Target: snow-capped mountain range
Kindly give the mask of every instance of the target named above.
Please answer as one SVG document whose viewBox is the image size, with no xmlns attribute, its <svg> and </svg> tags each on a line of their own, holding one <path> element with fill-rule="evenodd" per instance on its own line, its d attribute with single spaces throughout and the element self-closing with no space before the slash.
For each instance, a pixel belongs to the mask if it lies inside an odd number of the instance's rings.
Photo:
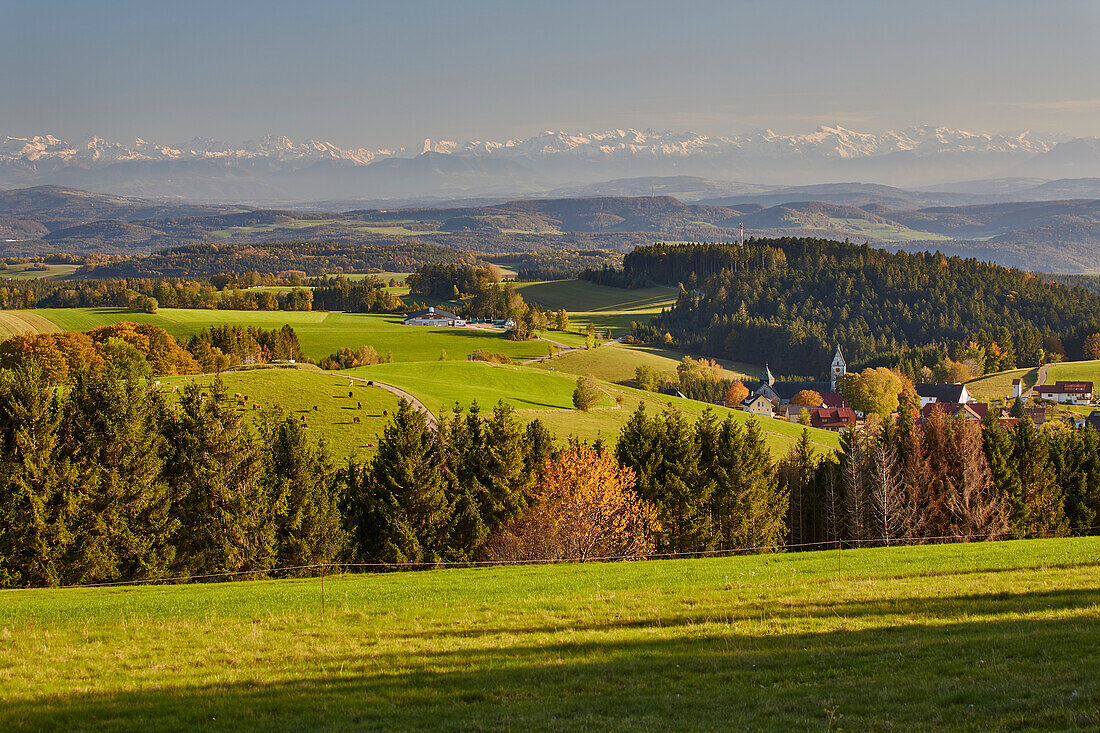
<svg viewBox="0 0 1100 733">
<path fill-rule="evenodd" d="M 671 157 L 741 154 L 751 156 L 797 156 L 848 159 L 911 151 L 920 154 L 963 153 L 1044 153 L 1069 136 L 1024 132 L 1014 135 L 980 134 L 943 127 L 922 126 L 875 134 L 824 125 L 811 133 L 784 136 L 767 129 L 734 136 L 712 136 L 683 132 L 623 129 L 581 134 L 548 131 L 523 139 L 467 141 L 425 140 L 419 145 L 395 149 L 341 148 L 329 142 L 314 140 L 295 142 L 286 137 L 269 135 L 257 140 L 234 144 L 198 138 L 182 143 L 161 144 L 138 139 L 130 143 L 114 142 L 95 137 L 73 143 L 50 135 L 26 137 L 7 136 L 0 141 L 0 160 L 37 162 L 60 161 L 70 164 L 103 164 L 134 161 L 268 159 L 280 162 L 314 162 L 320 160 L 335 160 L 364 165 L 385 157 L 406 157 L 429 152 L 459 156 L 531 159 L 555 156 L 595 157 L 600 158 L 634 156 Z"/>
<path fill-rule="evenodd" d="M 522 139 L 466 141 L 430 140 L 399 148 L 344 148 L 318 139 L 300 142 L 273 135 L 237 144 L 197 138 L 183 143 L 157 143 L 139 139 L 126 143 L 94 137 L 76 142 L 50 135 L 0 136 L 0 188 L 50 183 L 120 194 L 181 197 L 199 200 L 272 201 L 373 198 L 380 199 L 531 195 L 564 187 L 632 177 L 697 176 L 713 180 L 798 185 L 838 181 L 858 181 L 907 186 L 1010 176 L 1052 178 L 1100 175 L 1100 139 L 1028 132 L 1010 135 L 975 133 L 945 127 L 921 126 L 879 133 L 858 132 L 839 126 L 824 126 L 806 134 L 784 135 L 766 129 L 724 137 L 686 132 L 621 129 L 592 133 L 545 132 Z"/>
</svg>

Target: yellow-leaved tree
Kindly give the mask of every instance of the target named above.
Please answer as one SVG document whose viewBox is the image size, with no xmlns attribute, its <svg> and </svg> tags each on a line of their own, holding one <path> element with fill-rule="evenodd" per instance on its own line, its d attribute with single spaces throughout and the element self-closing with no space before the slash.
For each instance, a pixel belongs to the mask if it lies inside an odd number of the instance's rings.
<svg viewBox="0 0 1100 733">
<path fill-rule="evenodd" d="M 653 553 L 655 534 L 660 528 L 655 509 L 632 491 L 635 480 L 633 470 L 620 466 L 612 454 L 598 453 L 585 445 L 573 444 L 548 462 L 535 504 L 521 517 L 491 539 L 487 546 L 494 559 L 506 561 L 583 561 L 597 559 L 635 559 Z"/>
</svg>

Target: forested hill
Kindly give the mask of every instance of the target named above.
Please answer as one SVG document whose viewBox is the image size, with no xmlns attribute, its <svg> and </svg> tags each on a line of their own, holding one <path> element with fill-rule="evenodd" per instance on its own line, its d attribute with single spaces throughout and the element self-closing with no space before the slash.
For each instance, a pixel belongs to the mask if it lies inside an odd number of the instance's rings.
<svg viewBox="0 0 1100 733">
<path fill-rule="evenodd" d="M 624 270 L 587 271 L 586 278 L 622 286 L 657 284 L 685 286 L 675 306 L 636 332 L 642 340 L 669 341 L 690 351 L 749 362 L 768 363 L 778 373 L 812 375 L 821 372 L 838 343 L 851 363 L 893 364 L 911 373 L 949 357 L 959 360 L 963 352 L 985 372 L 1038 364 L 1045 352 L 1081 359 L 1084 339 L 1100 330 L 1100 296 L 1078 288 L 1071 289 L 1018 270 L 942 254 L 893 252 L 827 240 L 785 238 L 748 241 L 743 248 L 735 244 L 661 244 L 638 248 L 624 258 Z"/>
</svg>

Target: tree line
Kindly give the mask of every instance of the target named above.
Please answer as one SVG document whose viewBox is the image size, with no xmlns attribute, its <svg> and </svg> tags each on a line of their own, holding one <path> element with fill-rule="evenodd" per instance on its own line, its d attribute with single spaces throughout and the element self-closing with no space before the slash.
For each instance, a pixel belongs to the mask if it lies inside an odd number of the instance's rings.
<svg viewBox="0 0 1100 733">
<path fill-rule="evenodd" d="M 208 327 L 191 337 L 185 346 L 165 330 L 153 325 L 122 322 L 81 332 L 64 332 L 18 335 L 0 343 L 0 367 L 11 369 L 30 363 L 36 364 L 53 384 L 71 384 L 83 370 L 99 372 L 111 366 L 123 368 L 145 377 L 215 372 L 239 366 L 284 361 L 308 362 L 293 328 L 288 325 L 272 330 L 229 325 Z"/>
<path fill-rule="evenodd" d="M 901 541 L 949 541 L 1095 533 L 1100 505 L 1100 436 L 1090 428 L 1078 431 L 1057 423 L 1038 428 L 1025 416 L 1006 427 L 990 412 L 983 423 L 938 414 L 918 425 L 907 410 L 896 423 L 883 421 L 862 432 L 843 432 L 840 451 L 825 456 L 815 452 L 806 433 L 780 463 L 779 475 L 790 496 L 790 543 L 834 543 L 838 541 L 884 544 Z"/>
<path fill-rule="evenodd" d="M 402 312 L 406 308 L 401 299 L 386 290 L 387 283 L 372 274 L 354 282 L 343 276 L 303 278 L 304 273 L 262 274 L 252 271 L 239 276 L 222 274 L 199 280 L 167 278 L 140 278 L 97 280 L 28 280 L 0 287 L 0 309 L 118 307 L 153 313 L 160 307 L 204 309 L 270 311 L 298 311 L 323 310 L 357 312 Z"/>
<path fill-rule="evenodd" d="M 323 443 L 312 442 L 299 420 L 276 409 L 247 414 L 216 378 L 211 388 L 190 384 L 172 396 L 123 363 L 78 371 L 70 387 L 62 390 L 36 362 L 0 370 L 0 585 L 58 585 L 267 570 L 339 562 L 381 564 L 626 558 L 841 541 L 873 544 L 1094 533 L 1100 504 L 1100 438 L 1092 431 L 1037 429 L 1026 417 L 1010 428 L 938 416 L 920 426 L 907 417 L 843 436 L 841 450 L 819 455 L 807 430 L 783 460 L 773 460 L 760 424 L 707 413 L 693 421 L 671 408 L 651 417 L 642 406 L 629 419 L 614 445 L 561 442 L 538 420 L 523 424 L 510 407 L 455 409 L 432 426 L 424 414 L 402 400 L 383 431 L 375 456 L 334 466 Z"/>
</svg>

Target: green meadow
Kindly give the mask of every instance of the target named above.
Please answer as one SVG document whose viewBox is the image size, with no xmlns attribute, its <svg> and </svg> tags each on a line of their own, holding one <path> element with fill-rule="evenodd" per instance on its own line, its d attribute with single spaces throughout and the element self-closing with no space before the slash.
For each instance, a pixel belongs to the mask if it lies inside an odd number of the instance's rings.
<svg viewBox="0 0 1100 733">
<path fill-rule="evenodd" d="M 304 417 L 312 438 L 324 441 L 330 456 L 337 462 L 342 462 L 353 455 L 368 457 L 376 451 L 370 446 L 376 443 L 388 419 L 384 413 L 393 413 L 399 399 L 389 391 L 357 381 L 350 385 L 346 377 L 323 372 L 309 366 L 297 368 L 263 368 L 224 372 L 221 377 L 230 396 L 240 394 L 247 397 L 244 406 L 238 410 L 242 417 L 256 427 L 264 412 L 274 407 L 298 418 Z M 187 375 L 160 378 L 161 385 L 167 390 L 194 382 L 207 390 L 214 383 L 215 375 Z M 254 404 L 260 404 L 260 411 L 252 409 Z M 361 420 L 357 425 L 353 420 L 357 417 Z"/>
<path fill-rule="evenodd" d="M 517 283 L 516 288 L 525 299 L 551 310 L 565 309 L 570 314 L 570 328 L 576 331 L 590 323 L 601 329 L 612 329 L 612 336 L 621 336 L 628 332 L 632 321 L 645 322 L 665 308 L 671 307 L 676 301 L 677 289 L 665 287 L 655 287 L 630 290 L 599 285 L 582 280 L 561 280 L 529 283 Z"/>
<path fill-rule="evenodd" d="M 18 280 L 52 278 L 60 278 L 71 274 L 81 267 L 76 264 L 47 264 L 44 270 L 35 268 L 41 267 L 36 263 L 8 265 L 6 269 L 0 269 L 0 283 L 6 278 Z"/>
<path fill-rule="evenodd" d="M 459 569 L 377 574 L 328 573 L 328 577 L 148 587 L 0 591 L 0 730 L 192 731 L 587 729 L 682 730 L 863 730 L 884 731 L 1097 730 L 1100 722 L 1100 537 L 617 563 Z"/>
<path fill-rule="evenodd" d="M 669 406 L 684 413 L 693 421 L 709 407 L 721 421 L 729 413 L 737 422 L 751 419 L 747 413 L 692 400 L 648 392 L 606 382 L 601 383 L 603 396 L 595 408 L 587 412 L 576 411 L 572 405 L 572 393 L 576 385 L 576 376 L 529 367 L 500 365 L 481 362 L 436 361 L 419 363 L 394 363 L 363 367 L 341 372 L 399 387 L 423 402 L 435 415 L 443 415 L 457 404 L 466 409 L 475 400 L 481 410 L 488 410 L 501 400 L 515 408 L 519 417 L 525 421 L 537 418 L 543 422 L 562 440 L 572 435 L 588 442 L 600 437 L 613 443 L 632 412 L 643 402 L 650 415 L 658 414 Z M 776 459 L 783 456 L 799 438 L 803 426 L 774 418 L 758 420 L 766 441 Z M 827 451 L 839 447 L 839 436 L 829 431 L 810 429 L 811 439 L 819 450 Z"/>
<path fill-rule="evenodd" d="M 1038 368 L 1027 368 L 994 373 L 977 378 L 966 383 L 967 391 L 980 401 L 988 402 L 996 400 L 1003 400 L 1011 395 L 1011 381 L 1018 378 L 1023 380 L 1024 391 L 1034 386 L 1038 378 Z"/>
<path fill-rule="evenodd" d="M 37 309 L 32 312 L 56 325 L 61 330 L 87 330 L 98 326 L 125 321 L 154 324 L 183 340 L 212 325 L 239 325 L 273 329 L 288 324 L 293 327 L 307 356 L 318 360 L 344 347 L 356 348 L 371 344 L 383 357 L 391 350 L 396 361 L 421 361 L 439 358 L 444 350 L 450 359 L 463 359 L 476 350 L 502 353 L 521 360 L 547 355 L 547 344 L 538 341 L 524 342 L 510 341 L 498 331 L 404 326 L 400 315 L 364 314 L 316 311 L 241 311 L 192 309 L 160 309 L 154 314 L 145 314 L 122 308 L 75 308 L 71 309 Z"/>
<path fill-rule="evenodd" d="M 549 361 L 540 363 L 538 367 L 577 375 L 590 374 L 602 380 L 613 382 L 626 382 L 634 380 L 637 367 L 645 366 L 665 374 L 675 374 L 677 366 L 686 353 L 652 347 L 621 344 L 605 344 L 593 349 L 574 351 L 563 354 Z M 717 360 L 729 373 L 730 378 L 738 379 L 759 380 L 761 369 L 752 365 L 724 360 Z M 546 338 L 557 339 L 556 333 L 549 333 Z"/>
</svg>

